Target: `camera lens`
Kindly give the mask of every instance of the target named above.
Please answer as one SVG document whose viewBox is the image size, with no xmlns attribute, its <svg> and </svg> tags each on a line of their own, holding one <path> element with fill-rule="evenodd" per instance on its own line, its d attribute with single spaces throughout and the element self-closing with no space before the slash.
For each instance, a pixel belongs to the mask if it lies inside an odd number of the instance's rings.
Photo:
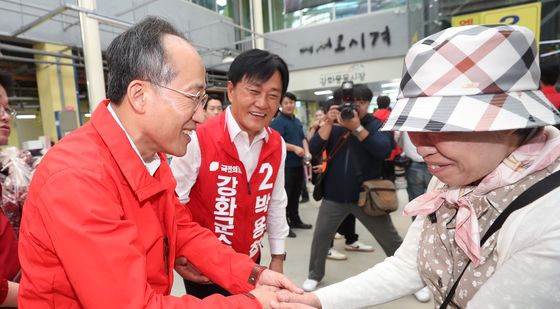
<svg viewBox="0 0 560 309">
<path fill-rule="evenodd" d="M 351 119 L 354 117 L 354 110 L 356 110 L 355 106 L 351 103 L 347 102 L 339 106 L 340 116 L 341 118 L 346 120 Z"/>
<path fill-rule="evenodd" d="M 341 118 L 346 120 L 351 119 L 354 117 L 353 110 L 353 108 L 347 106 L 341 109 Z"/>
</svg>

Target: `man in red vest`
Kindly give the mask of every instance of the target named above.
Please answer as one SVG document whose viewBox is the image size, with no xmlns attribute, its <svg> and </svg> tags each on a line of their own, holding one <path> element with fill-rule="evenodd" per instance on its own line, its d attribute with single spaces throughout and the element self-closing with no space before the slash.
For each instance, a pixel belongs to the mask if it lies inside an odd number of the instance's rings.
<svg viewBox="0 0 560 309">
<path fill-rule="evenodd" d="M 220 243 L 212 233 L 192 220 L 192 215 L 179 201 L 175 194 L 176 183 L 166 160 L 166 154 L 183 156 L 190 140 L 189 133 L 203 118 L 203 107 L 207 100 L 204 66 L 199 54 L 171 24 L 157 17 L 149 17 L 115 38 L 107 50 L 108 76 L 108 99 L 101 102 L 88 123 L 65 137 L 47 153 L 35 173 L 25 205 L 20 233 L 19 251 L 23 274 L 18 297 L 21 308 L 270 308 L 269 303 L 276 298 L 273 289 L 262 284 L 299 290 L 282 275 L 256 264 L 249 258 Z M 189 295 L 178 297 L 169 295 L 173 284 L 173 268 L 183 274 L 186 258 L 209 278 L 237 295 L 227 297 L 216 295 L 201 300 Z"/>
<path fill-rule="evenodd" d="M 286 154 L 286 146 L 279 133 L 268 127 L 288 87 L 289 74 L 285 62 L 278 56 L 263 50 L 253 49 L 240 54 L 232 63 L 228 75 L 228 96 L 231 106 L 218 117 L 212 118 L 197 128 L 185 156 L 172 158 L 171 167 L 177 182 L 176 191 L 180 199 L 192 213 L 195 221 L 211 230 L 222 243 L 232 247 L 236 251 L 247 255 L 258 263 L 263 235 L 267 230 L 271 256 L 270 269 L 282 273 L 285 254 L 285 240 L 289 229 L 286 219 L 287 198 L 284 189 L 284 165 Z M 222 286 L 213 284 L 192 266 L 192 274 L 184 276 L 187 293 L 201 298 L 215 293 L 230 295 Z"/>
</svg>

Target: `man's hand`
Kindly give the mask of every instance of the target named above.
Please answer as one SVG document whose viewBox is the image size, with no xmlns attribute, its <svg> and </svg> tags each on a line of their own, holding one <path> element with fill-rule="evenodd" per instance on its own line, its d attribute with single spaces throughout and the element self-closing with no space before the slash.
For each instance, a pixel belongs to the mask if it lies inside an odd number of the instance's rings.
<svg viewBox="0 0 560 309">
<path fill-rule="evenodd" d="M 279 288 L 287 289 L 289 291 L 298 294 L 303 294 L 303 290 L 299 288 L 293 283 L 289 280 L 283 275 L 277 272 L 273 271 L 269 269 L 265 269 L 261 274 L 257 283 L 257 286 L 263 285 L 267 285 Z"/>
<path fill-rule="evenodd" d="M 274 309 L 307 309 L 322 308 L 319 300 L 315 294 L 311 293 L 306 293 L 301 295 L 288 292 L 289 291 L 282 290 L 277 293 L 277 298 L 278 302 L 273 301 L 270 306 Z"/>
<path fill-rule="evenodd" d="M 266 309 L 273 308 L 269 305 L 272 303 L 277 303 L 277 296 L 276 291 L 278 291 L 278 288 L 264 285 L 266 286 L 260 286 L 256 288 L 249 292 L 259 301 L 259 302 L 262 306 L 263 309 Z"/>
<path fill-rule="evenodd" d="M 193 265 L 183 256 L 181 256 L 176 258 L 175 263 L 175 270 L 185 279 L 196 283 L 203 284 L 210 284 L 213 282 L 205 276 Z"/>
<path fill-rule="evenodd" d="M 312 168 L 313 173 L 316 174 L 321 174 L 322 172 L 322 165 L 314 165 Z"/>
<path fill-rule="evenodd" d="M 357 111 L 353 110 L 354 117 L 350 119 L 342 119 L 339 114 L 337 120 L 340 125 L 345 128 L 351 131 L 352 131 L 356 129 L 361 125 L 359 117 Z"/>
<path fill-rule="evenodd" d="M 284 255 L 272 255 L 271 260 L 269 267 L 269 269 L 279 273 L 283 274 Z"/>
<path fill-rule="evenodd" d="M 304 157 L 305 153 L 305 152 L 304 148 L 298 146 L 294 146 L 294 150 L 293 151 L 296 155 L 300 157 Z"/>
</svg>

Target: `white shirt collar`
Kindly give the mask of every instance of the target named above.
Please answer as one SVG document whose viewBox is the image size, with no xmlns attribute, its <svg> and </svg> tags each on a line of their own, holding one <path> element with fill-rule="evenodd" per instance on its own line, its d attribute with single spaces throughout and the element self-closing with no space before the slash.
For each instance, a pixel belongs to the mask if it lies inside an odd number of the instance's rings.
<svg viewBox="0 0 560 309">
<path fill-rule="evenodd" d="M 125 129 L 112 107 L 112 103 L 109 103 L 107 107 L 108 110 L 113 117 L 117 123 L 119 125 L 126 135 L 128 139 L 130 144 L 138 156 L 145 166 L 151 176 L 153 176 L 159 167 L 161 163 L 161 161 L 159 157 L 156 153 L 151 161 L 147 163 L 145 162 L 140 154 L 138 149 L 135 145 L 130 136 Z"/>
<path fill-rule="evenodd" d="M 226 122 L 230 136 L 231 141 L 234 141 L 236 137 L 240 135 L 244 136 L 248 139 L 248 134 L 240 128 L 237 122 L 234 118 L 231 111 L 231 106 L 225 109 L 226 115 Z M 265 127 L 256 135 L 253 141 L 253 144 L 259 140 L 264 139 L 267 143 L 269 136 L 268 132 L 269 128 Z"/>
</svg>

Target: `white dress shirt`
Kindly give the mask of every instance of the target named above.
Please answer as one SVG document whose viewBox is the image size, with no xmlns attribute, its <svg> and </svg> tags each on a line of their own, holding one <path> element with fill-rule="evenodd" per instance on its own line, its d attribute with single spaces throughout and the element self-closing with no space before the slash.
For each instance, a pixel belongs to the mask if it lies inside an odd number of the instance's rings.
<svg viewBox="0 0 560 309">
<path fill-rule="evenodd" d="M 284 187 L 284 169 L 286 154 L 286 145 L 282 138 L 282 157 L 276 180 L 274 184 L 267 216 L 267 230 L 271 254 L 283 254 L 285 251 L 285 238 L 287 237 L 289 229 L 286 219 L 285 209 L 287 204 L 287 198 Z M 200 147 L 196 133 L 191 134 L 191 141 L 187 146 L 187 153 L 182 157 L 173 157 L 170 165 L 177 182 L 176 192 L 181 202 L 186 204 L 189 200 L 189 194 L 197 179 L 200 170 L 201 158 Z M 225 118 L 229 135 L 237 150 L 239 158 L 247 172 L 247 180 L 249 181 L 257 165 L 263 143 L 268 140 L 268 133 L 265 128 L 254 138 L 252 143 L 249 143 L 249 138 L 247 133 L 241 129 L 231 113 L 230 108 L 227 108 Z"/>
<path fill-rule="evenodd" d="M 112 107 L 111 103 L 109 103 L 107 107 L 108 110 L 113 117 L 117 123 L 119 125 L 126 135 L 132 147 L 146 168 L 151 176 L 153 176 L 159 167 L 161 163 L 160 157 L 155 153 L 153 159 L 149 162 L 145 162 L 140 154 L 139 150 L 138 149 L 125 129 Z"/>
</svg>

